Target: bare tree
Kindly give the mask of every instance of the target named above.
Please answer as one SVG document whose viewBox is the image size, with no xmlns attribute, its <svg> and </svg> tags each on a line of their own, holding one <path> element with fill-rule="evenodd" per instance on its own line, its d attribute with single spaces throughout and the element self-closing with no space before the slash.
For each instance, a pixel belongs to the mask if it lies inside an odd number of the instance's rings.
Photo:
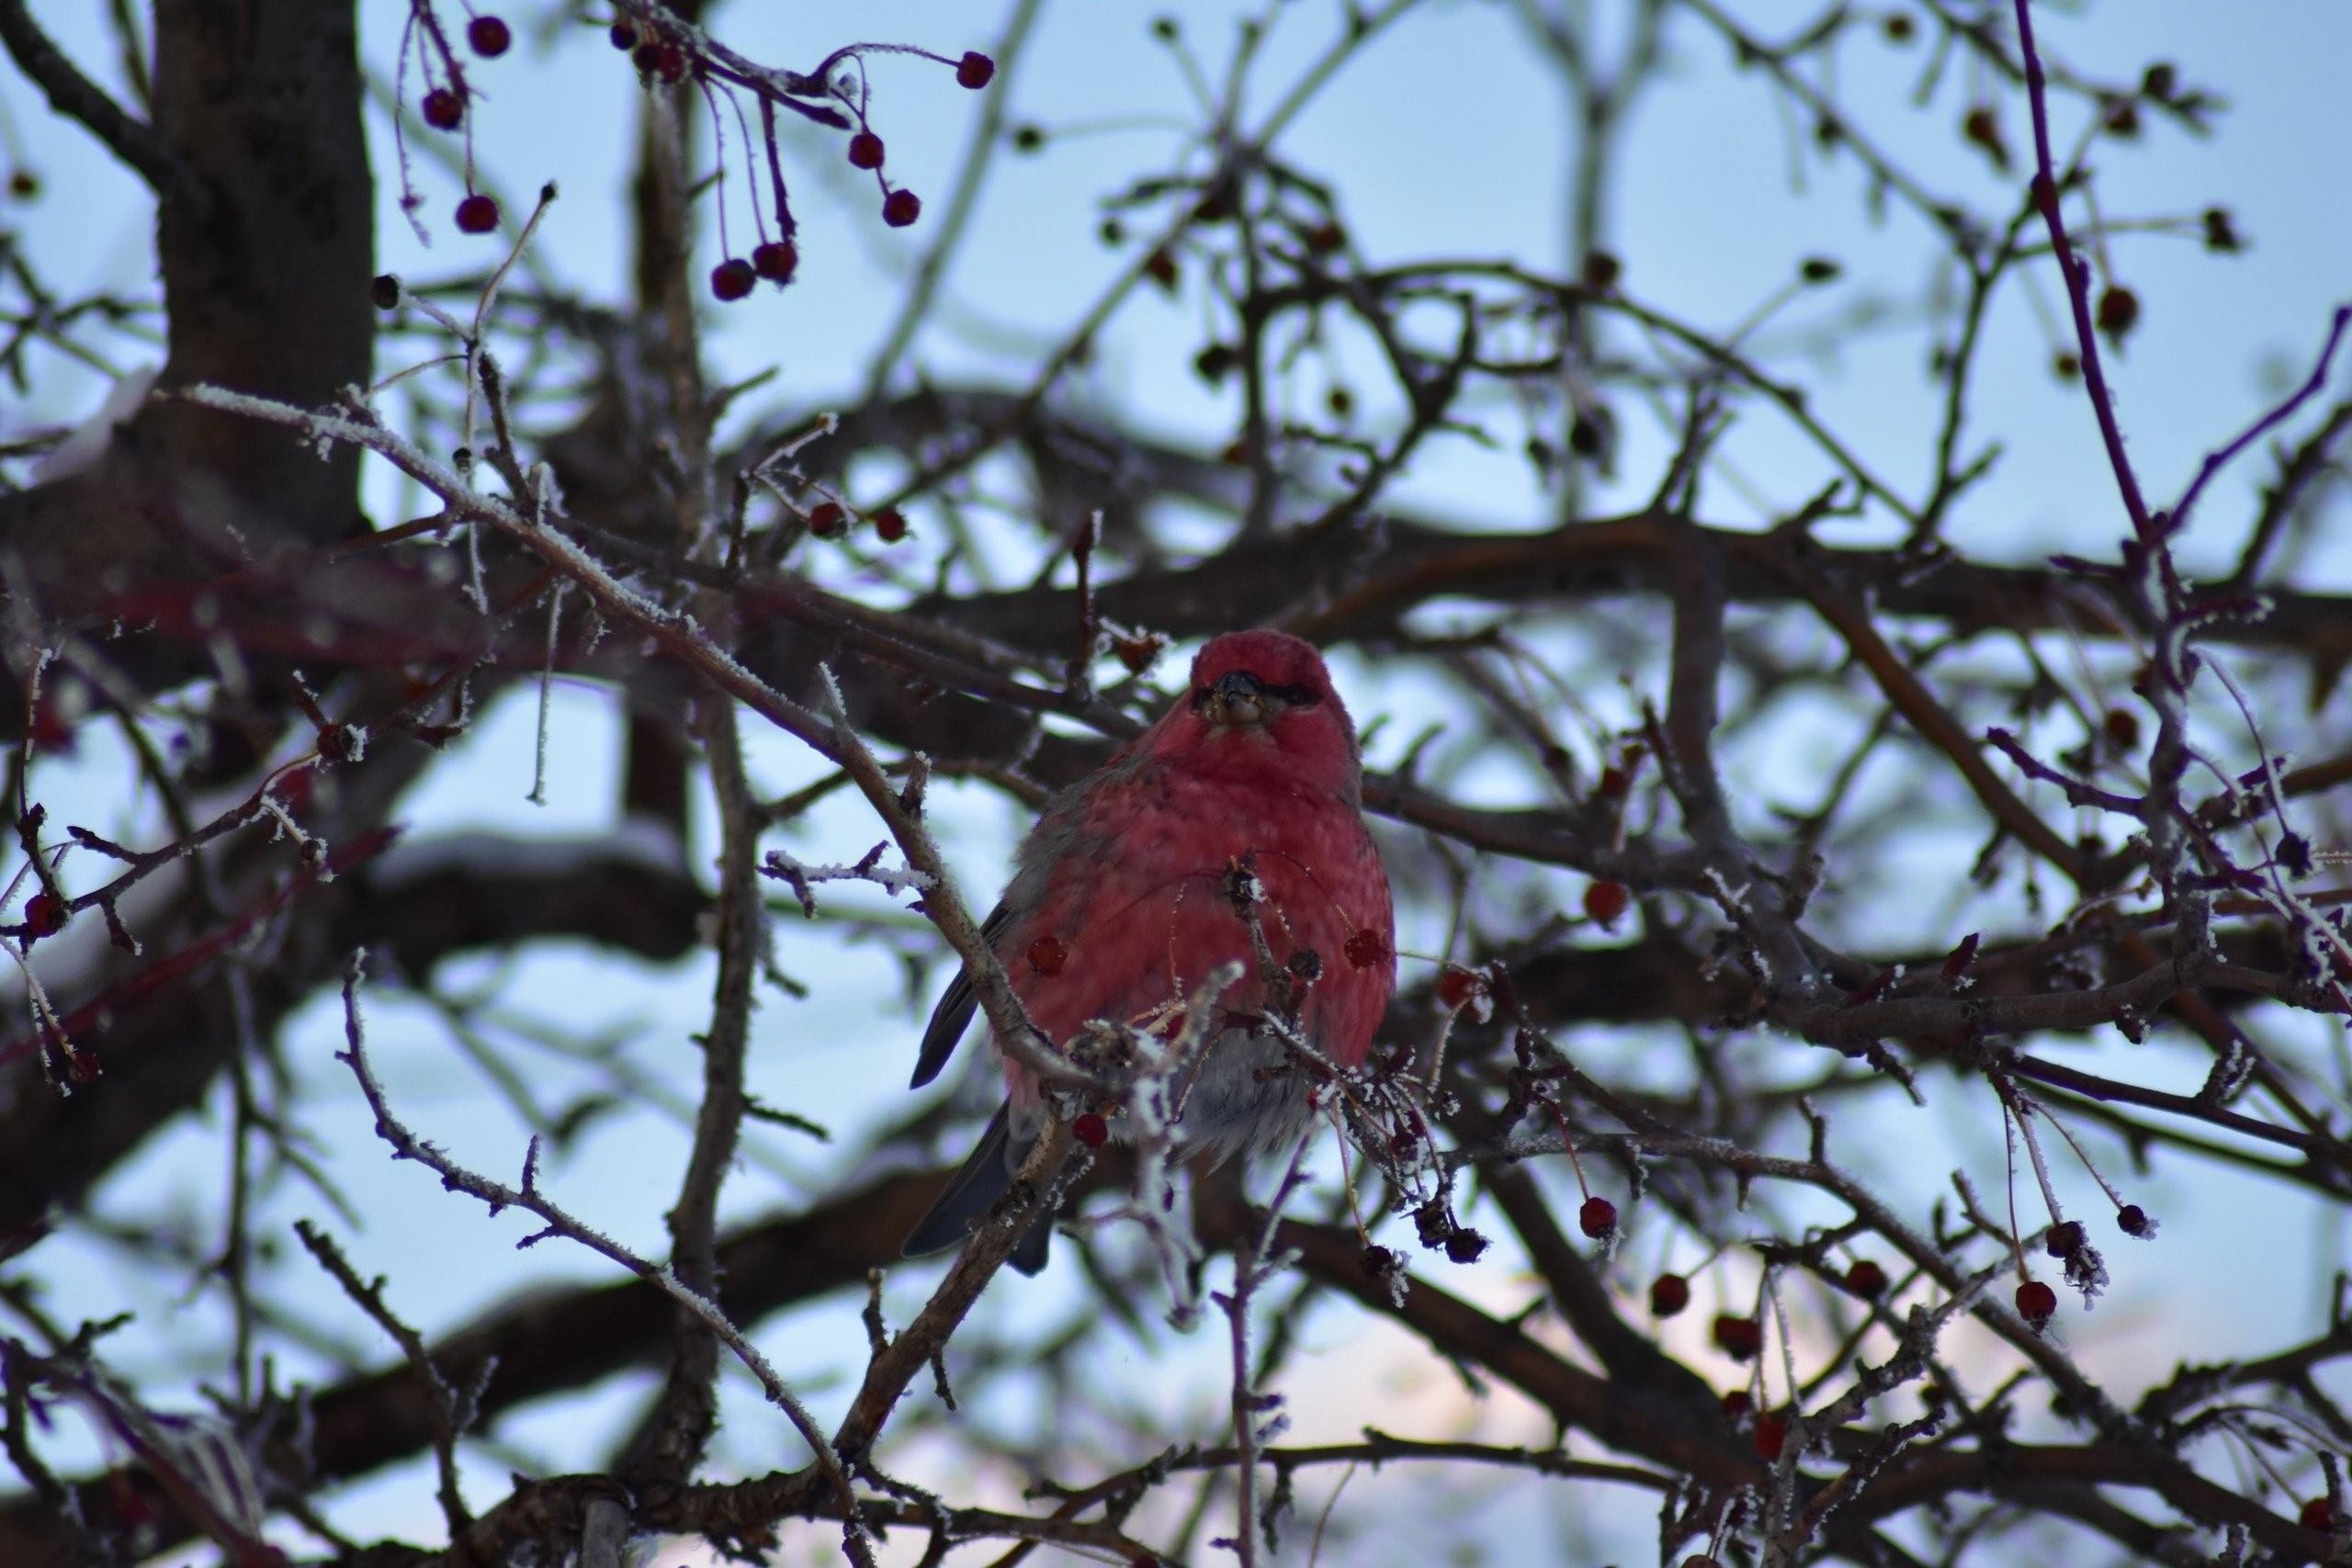
<svg viewBox="0 0 2352 1568">
<path fill-rule="evenodd" d="M 2215 1328 L 2216 1229 L 2341 1224 L 2352 1180 L 2346 843 L 2344 308 L 2314 321 L 2250 421 L 2205 421 L 2190 463 L 2135 446 L 2118 359 L 2177 299 L 2141 298 L 2135 257 L 2244 250 L 2229 189 L 2142 211 L 2100 179 L 2230 125 L 2193 60 L 2111 76 L 2067 58 L 2030 0 L 1781 7 L 1722 0 L 1262 6 L 1228 29 L 1140 19 L 1195 117 L 1149 145 L 1056 116 L 1047 6 L 1016 0 L 991 38 L 855 41 L 842 13 L 806 7 L 787 69 L 750 6 L 170 0 L 105 8 L 120 59 L 77 62 L 20 0 L 0 0 L 11 119 L 96 140 L 153 197 L 159 299 L 42 275 L 37 231 L 73 213 L 25 155 L 0 243 L 0 365 L 25 392 L 161 343 L 93 425 L 0 429 L 14 868 L 4 924 L 20 1021 L 0 1048 L 0 1442 L 23 1487 L 0 1502 L 0 1562 L 128 1562 L 178 1547 L 234 1562 L 616 1564 L 656 1538 L 854 1561 L 1376 1561 L 1419 1478 L 1501 1477 L 1563 1532 L 1527 1561 L 1654 1539 L 1660 1562 L 2320 1562 L 2346 1552 L 2344 1280 L 2260 1284 L 2259 1341 Z M 960 964 L 1002 1039 L 1019 1010 L 985 935 L 984 799 L 1031 809 L 1140 731 L 1182 677 L 1175 644 L 1253 623 L 1298 630 L 1340 659 L 1400 910 L 1401 988 L 1365 1069 L 1312 1074 L 1322 1140 L 1245 1180 L 1101 1139 L 1148 1076 L 1072 1066 L 1023 1183 L 945 1270 L 898 1254 L 972 1135 L 970 1096 L 899 1110 L 829 1140 L 820 1059 L 774 1021 L 831 1000 L 885 1105 L 914 1055 L 915 1008 Z M 1367 240 L 1387 174 L 1296 151 L 1317 104 L 1471 22 L 1501 24 L 1565 120 L 1555 254 Z M 1760 96 L 1785 129 L 1786 202 L 1871 240 L 1871 256 L 1719 257 L 1736 309 L 1702 308 L 1618 234 L 1645 101 L 1701 68 Z M 608 820 L 570 840 L 410 829 L 418 793 L 460 769 L 485 713 L 536 706 L 543 797 L 557 682 L 620 706 Z M 508 100 L 559 69 L 637 89 L 625 293 L 563 283 L 541 227 L 582 192 L 501 200 L 496 177 L 533 182 Z M 1054 187 L 1098 214 L 1103 288 L 977 317 L 955 291 L 1011 170 L 1123 146 L 1114 182 Z M 873 245 L 903 265 L 902 291 L 845 403 L 781 373 L 726 380 L 733 307 L 822 292 Z M 1104 389 L 1100 359 L 1163 296 L 1198 322 L 1190 367 L 1227 434 L 1179 439 Z M 1384 1343 L 1460 1387 L 1392 1424 L 1318 1435 L 1317 1347 Z M 521 1241 L 487 1314 L 462 1314 L 432 1257 L 374 1264 L 369 1236 L 424 1210 L 430 1228 Z M 515 1423 L 635 1371 L 587 1466 L 548 1468 Z M 2088 513 L 2005 517 L 2020 450 L 2100 478 Z M 589 1023 L 501 978 L 562 943 L 599 955 Z M 382 271 L 379 195 L 469 260 L 432 278 Z M 600 1213 L 591 1171 L 625 1157 L 663 1187 L 659 1232 Z M 346 1517 L 351 1482 L 397 1465 L 416 1527 L 379 1540 Z M 2164 1363 L 2102 1354 L 2109 1289 L 2160 1309 Z M 1056 1277 L 990 1281 L 1032 1219 L 1052 1210 L 1068 1234 Z M 961 161 L 915 159 L 897 128 L 944 103 L 969 110 Z M 2021 358 L 2086 423 L 2038 426 L 1994 389 Z M 708 990 L 700 1019 L 636 1026 L 682 973 Z M 1207 1356 L 1217 1387 L 1191 1403 L 1145 1369 Z M 904 994 L 818 976 L 880 955 Z M 1508 523 L 1477 487 L 1510 470 Z"/>
</svg>

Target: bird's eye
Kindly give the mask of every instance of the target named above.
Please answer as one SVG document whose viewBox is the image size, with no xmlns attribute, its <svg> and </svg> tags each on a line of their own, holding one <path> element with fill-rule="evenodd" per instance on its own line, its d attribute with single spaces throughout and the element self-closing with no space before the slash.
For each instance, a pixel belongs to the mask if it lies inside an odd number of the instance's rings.
<svg viewBox="0 0 2352 1568">
<path fill-rule="evenodd" d="M 1267 694 L 1289 707 L 1310 707 L 1319 705 L 1319 694 L 1311 687 L 1303 684 L 1266 687 Z"/>
</svg>

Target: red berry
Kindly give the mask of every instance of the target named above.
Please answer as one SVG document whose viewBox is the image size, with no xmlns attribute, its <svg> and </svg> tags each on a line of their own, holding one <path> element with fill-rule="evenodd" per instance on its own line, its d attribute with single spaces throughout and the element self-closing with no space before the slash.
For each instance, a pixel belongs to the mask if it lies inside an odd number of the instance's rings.
<svg viewBox="0 0 2352 1568">
<path fill-rule="evenodd" d="M 860 131 L 852 137 L 847 145 L 847 160 L 854 167 L 869 170 L 879 168 L 885 160 L 885 145 L 878 136 L 869 131 Z"/>
<path fill-rule="evenodd" d="M 2328 1530 L 2334 1528 L 2335 1520 L 2335 1508 L 2328 1496 L 2320 1496 L 2310 1499 L 2301 1506 L 2299 1521 L 2307 1529 L 2316 1530 Z"/>
<path fill-rule="evenodd" d="M 1686 1277 L 1671 1272 L 1659 1275 L 1650 1288 L 1650 1307 L 1653 1314 L 1660 1318 L 1676 1316 L 1687 1308 L 1690 1298 L 1690 1286 Z"/>
<path fill-rule="evenodd" d="M 1763 1336 L 1760 1323 L 1758 1319 L 1720 1314 L 1713 1324 L 1713 1339 L 1718 1348 L 1736 1360 L 1750 1360 L 1761 1352 Z"/>
<path fill-rule="evenodd" d="M 1077 1142 L 1091 1149 L 1099 1148 L 1108 1140 L 1108 1128 L 1104 1118 L 1097 1112 L 1085 1112 L 1075 1118 L 1071 1125 L 1072 1134 Z"/>
<path fill-rule="evenodd" d="M 893 227 L 906 227 L 915 222 L 920 215 L 922 205 L 920 199 L 910 189 L 899 188 L 889 192 L 884 203 L 882 212 L 885 222 Z"/>
<path fill-rule="evenodd" d="M 883 543 L 895 544 L 904 538 L 907 532 L 907 523 L 902 513 L 897 508 L 885 508 L 874 514 L 872 520 L 877 538 Z"/>
<path fill-rule="evenodd" d="M 674 42 L 663 40 L 652 45 L 652 72 L 664 82 L 674 83 L 682 79 L 686 71 L 686 57 L 682 48 Z"/>
<path fill-rule="evenodd" d="M 810 532 L 821 537 L 833 537 L 843 532 L 843 508 L 836 502 L 827 501 L 820 502 L 809 510 L 807 520 Z"/>
<path fill-rule="evenodd" d="M 714 267 L 710 275 L 710 285 L 713 295 L 724 303 L 743 299 L 752 292 L 757 278 L 752 263 L 741 258 L 729 258 Z"/>
<path fill-rule="evenodd" d="M 474 193 L 462 199 L 456 209 L 455 221 L 461 231 L 477 234 L 491 232 L 497 227 L 499 213 L 495 200 L 485 194 Z"/>
<path fill-rule="evenodd" d="M 2018 1287 L 2015 1295 L 2016 1307 L 2020 1315 L 2039 1333 L 2054 1314 L 2057 1305 L 2056 1292 L 2048 1283 L 2038 1280 L 2029 1280 Z"/>
<path fill-rule="evenodd" d="M 1623 884 L 1612 881 L 1598 881 L 1589 885 L 1584 897 L 1584 908 L 1588 916 L 1604 928 L 1611 928 L 1624 913 L 1631 901 L 1630 891 Z"/>
<path fill-rule="evenodd" d="M 494 58 L 504 53 L 512 44 L 511 29 L 503 20 L 494 16 L 481 16 L 474 18 L 468 27 L 468 41 L 474 51 L 484 58 Z"/>
<path fill-rule="evenodd" d="M 981 89 L 989 84 L 995 73 L 995 63 L 989 56 L 977 51 L 967 51 L 956 65 L 956 79 L 960 86 L 972 90 Z"/>
<path fill-rule="evenodd" d="M 1617 1212 L 1614 1203 L 1603 1197 L 1593 1196 L 1586 1199 L 1579 1210 L 1579 1227 L 1587 1236 L 1597 1239 L 1604 1238 L 1614 1233 L 1617 1224 Z"/>
<path fill-rule="evenodd" d="M 1453 965 L 1447 965 L 1442 972 L 1436 983 L 1435 993 L 1438 1001 L 1448 1010 L 1457 1010 L 1467 1005 L 1486 990 L 1485 978 L 1473 971 Z"/>
<path fill-rule="evenodd" d="M 427 124 L 437 130 L 455 130 L 462 122 L 464 111 L 463 101 L 457 93 L 446 88 L 435 88 L 425 95 L 421 105 L 421 112 Z"/>
<path fill-rule="evenodd" d="M 1760 1458 L 1768 1461 L 1775 1461 L 1782 1454 L 1787 1435 L 1788 1422 L 1785 1416 L 1777 1413 L 1766 1413 L 1758 1418 L 1753 1437 L 1756 1450 Z"/>
<path fill-rule="evenodd" d="M 797 266 L 797 250 L 789 241 L 763 243 L 754 247 L 751 259 L 752 268 L 758 276 L 780 284 L 789 281 Z"/>
<path fill-rule="evenodd" d="M 1864 1299 L 1874 1300 L 1884 1293 L 1890 1282 L 1884 1269 L 1873 1259 L 1863 1259 L 1852 1264 L 1846 1276 L 1845 1286 L 1850 1292 Z"/>
<path fill-rule="evenodd" d="M 1066 964 L 1069 951 L 1060 941 L 1049 934 L 1041 937 L 1032 943 L 1025 955 L 1030 967 L 1040 976 L 1051 977 L 1059 974 Z"/>
<path fill-rule="evenodd" d="M 52 891 L 44 888 L 28 899 L 25 911 L 26 939 L 29 941 L 52 934 L 62 928 L 66 922 L 67 913 L 62 900 Z"/>
<path fill-rule="evenodd" d="M 1736 1423 L 1746 1416 L 1752 1407 L 1752 1398 L 1746 1389 L 1734 1389 L 1723 1394 L 1720 1402 L 1724 1414 Z"/>
<path fill-rule="evenodd" d="M 1370 928 L 1362 928 L 1351 933 L 1343 945 L 1343 954 L 1351 966 L 1359 970 L 1390 963 L 1393 955 L 1386 939 L 1378 931 Z"/>
</svg>

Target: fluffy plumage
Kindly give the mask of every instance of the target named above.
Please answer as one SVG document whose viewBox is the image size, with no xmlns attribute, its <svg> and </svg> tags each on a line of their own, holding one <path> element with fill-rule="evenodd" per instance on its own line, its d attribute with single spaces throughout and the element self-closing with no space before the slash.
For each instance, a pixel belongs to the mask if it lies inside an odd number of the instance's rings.
<svg viewBox="0 0 2352 1568">
<path fill-rule="evenodd" d="M 1247 923 L 1227 893 L 1230 867 L 1246 866 L 1262 892 L 1254 910 L 1273 962 L 1308 978 L 1295 992 L 1301 1032 L 1341 1067 L 1363 1061 L 1395 985 L 1393 921 L 1387 877 L 1360 810 L 1360 766 L 1353 728 L 1318 653 L 1300 638 L 1263 628 L 1216 637 L 1195 658 L 1188 690 L 1158 722 L 1098 772 L 1054 797 L 1019 851 L 1014 875 L 983 931 L 1035 1022 L 1054 1041 L 1066 1043 L 1091 1019 L 1140 1022 L 1185 998 L 1218 963 L 1239 960 L 1246 977 L 1224 997 L 1226 1017 L 1184 1093 L 1179 1131 L 1186 1146 L 1216 1160 L 1295 1137 L 1304 1128 L 1309 1083 L 1304 1072 L 1260 1074 L 1284 1062 L 1283 1047 L 1250 1023 L 1267 999 Z M 971 1157 L 906 1244 L 910 1256 L 957 1245 L 1005 1189 L 1043 1124 L 1043 1104 L 1035 1077 L 1006 1056 L 1007 1100 Z M 967 1029 L 978 998 L 960 973 L 932 1015 L 912 1081 L 919 1087 L 937 1076 Z M 1028 1273 L 1042 1266 L 1047 1225 L 1042 1221 L 1012 1260 Z"/>
</svg>

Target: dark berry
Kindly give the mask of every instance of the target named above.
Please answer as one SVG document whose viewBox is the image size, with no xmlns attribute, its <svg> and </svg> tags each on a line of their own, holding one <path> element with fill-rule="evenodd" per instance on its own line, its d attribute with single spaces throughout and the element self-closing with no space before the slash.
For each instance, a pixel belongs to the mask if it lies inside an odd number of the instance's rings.
<svg viewBox="0 0 2352 1568">
<path fill-rule="evenodd" d="M 2099 298 L 2097 307 L 2097 321 L 2099 331 L 2112 341 L 2120 343 L 2135 326 L 2140 313 L 2140 306 L 2134 292 L 2126 287 L 2116 285 L 2108 288 Z"/>
<path fill-rule="evenodd" d="M 40 193 L 40 177 L 28 169 L 17 168 L 11 171 L 8 179 L 8 187 L 11 197 L 20 201 L 29 201 Z"/>
<path fill-rule="evenodd" d="M 1584 288 L 1595 292 L 1606 292 L 1614 287 L 1622 275 L 1622 263 L 1613 254 L 1600 250 L 1587 252 L 1582 266 L 1581 278 Z"/>
<path fill-rule="evenodd" d="M 1301 236 L 1310 252 L 1318 255 L 1329 254 L 1341 249 L 1346 242 L 1346 233 L 1343 228 L 1336 222 L 1328 221 L 1307 228 Z"/>
<path fill-rule="evenodd" d="M 992 79 L 996 69 L 995 63 L 989 56 L 977 51 L 967 51 L 956 64 L 956 79 L 959 85 L 968 90 L 978 90 L 985 87 Z"/>
<path fill-rule="evenodd" d="M 625 17 L 612 22 L 607 36 L 614 49 L 628 52 L 636 48 L 639 40 L 637 31 L 632 22 Z"/>
<path fill-rule="evenodd" d="M 2045 1236 L 2045 1249 L 2048 1256 L 2058 1260 L 2071 1256 L 2085 1245 L 2086 1238 L 2083 1225 L 2078 1222 L 2070 1221 L 2052 1225 Z"/>
<path fill-rule="evenodd" d="M 1481 1234 L 1466 1227 L 1454 1229 L 1445 1239 L 1445 1250 L 1450 1260 L 1458 1264 L 1468 1264 L 1476 1261 L 1487 1248 L 1489 1241 Z"/>
<path fill-rule="evenodd" d="M 1856 1262 L 1849 1268 L 1845 1279 L 1845 1286 L 1851 1293 L 1868 1300 L 1874 1300 L 1884 1293 L 1890 1282 L 1884 1269 L 1874 1260 L 1863 1259 Z"/>
<path fill-rule="evenodd" d="M 1167 638 L 1156 633 L 1137 636 L 1123 636 L 1114 639 L 1112 649 L 1123 666 L 1132 673 L 1140 674 L 1148 670 L 1167 645 Z M 1358 967 L 1365 966 L 1354 960 L 1351 937 L 1349 955 L 1351 964 Z"/>
<path fill-rule="evenodd" d="M 836 502 L 827 501 L 820 502 L 809 510 L 807 521 L 809 531 L 821 538 L 839 536 L 844 529 L 844 509 Z"/>
<path fill-rule="evenodd" d="M 880 168 L 885 159 L 885 148 L 881 138 L 869 131 L 861 131 L 852 136 L 847 145 L 847 160 L 854 167 L 868 170 Z"/>
<path fill-rule="evenodd" d="M 1589 885 L 1584 897 L 1584 908 L 1588 916 L 1604 928 L 1612 927 L 1624 913 L 1631 901 L 1630 891 L 1623 884 L 1612 881 L 1598 881 Z"/>
<path fill-rule="evenodd" d="M 756 276 L 752 263 L 741 258 L 729 258 L 712 269 L 710 276 L 710 288 L 715 298 L 724 302 L 741 300 L 751 293 L 755 284 Z"/>
<path fill-rule="evenodd" d="M 662 46 L 651 40 L 637 44 L 632 51 L 632 62 L 639 72 L 649 74 L 656 73 L 662 62 Z"/>
<path fill-rule="evenodd" d="M 379 310 L 392 310 L 398 305 L 401 293 L 401 281 L 397 276 L 389 273 L 376 276 L 370 284 L 370 301 Z"/>
<path fill-rule="evenodd" d="M 1907 13 L 1896 11 L 1886 14 L 1882 22 L 1883 34 L 1889 41 L 1899 44 L 1908 42 L 1915 35 L 1914 18 Z"/>
<path fill-rule="evenodd" d="M 437 130 L 449 130 L 457 129 L 463 120 L 463 101 L 457 93 L 446 88 L 435 88 L 425 95 L 421 105 L 421 112 L 427 124 Z"/>
<path fill-rule="evenodd" d="M 1614 764 L 1603 769 L 1596 787 L 1597 793 L 1604 798 L 1622 799 L 1629 793 L 1631 781 L 1626 770 Z"/>
<path fill-rule="evenodd" d="M 1362 928 L 1351 934 L 1343 945 L 1343 954 L 1350 964 L 1358 970 L 1387 964 L 1393 956 L 1388 942 L 1379 931 L 1370 928 Z"/>
<path fill-rule="evenodd" d="M 1164 250 L 1153 252 L 1145 263 L 1144 272 L 1151 280 L 1165 291 L 1172 294 L 1178 287 L 1178 269 L 1174 258 Z"/>
<path fill-rule="evenodd" d="M 2081 375 L 2081 365 L 2078 355 L 2070 351 L 2060 351 L 2052 358 L 2052 373 L 2061 381 L 2072 381 Z"/>
<path fill-rule="evenodd" d="M 2145 1212 L 2140 1205 L 2129 1204 L 2120 1208 L 2117 1214 L 2117 1224 L 2126 1235 L 2138 1237 L 2149 1235 L 2154 1225 Z"/>
<path fill-rule="evenodd" d="M 1011 134 L 1011 144 L 1015 152 L 1025 154 L 1034 154 L 1042 150 L 1046 141 L 1046 133 L 1042 127 L 1034 123 L 1025 123 L 1015 128 Z M 1112 226 L 1110 220 L 1106 220 L 1105 228 Z"/>
<path fill-rule="evenodd" d="M 476 53 L 485 58 L 494 58 L 503 54 L 512 44 L 511 29 L 503 20 L 494 16 L 481 16 L 474 18 L 468 27 L 468 42 Z"/>
<path fill-rule="evenodd" d="M 1787 1418 L 1779 1413 L 1765 1413 L 1758 1417 L 1753 1436 L 1756 1451 L 1759 1457 L 1769 1462 L 1780 1458 L 1784 1449 L 1788 1426 Z"/>
<path fill-rule="evenodd" d="M 28 941 L 53 934 L 66 924 L 67 912 L 63 901 L 52 891 L 45 888 L 32 896 L 26 906 L 24 925 Z"/>
<path fill-rule="evenodd" d="M 1820 286 L 1835 281 L 1842 274 L 1842 265 L 1833 258 L 1823 256 L 1812 256 L 1802 260 L 1799 270 L 1801 280 L 1808 285 Z"/>
<path fill-rule="evenodd" d="M 920 215 L 922 204 L 918 197 L 910 190 L 900 188 L 890 191 L 884 203 L 882 212 L 885 222 L 889 226 L 903 228 L 915 222 Z"/>
<path fill-rule="evenodd" d="M 1038 938 L 1027 950 L 1026 958 L 1031 968 L 1039 976 L 1049 977 L 1060 974 L 1067 961 L 1068 950 L 1060 941 L 1049 934 Z"/>
<path fill-rule="evenodd" d="M 2130 750 L 2135 747 L 2140 734 L 2139 721 L 2134 714 L 2128 709 L 2117 708 L 2108 711 L 2103 721 L 2103 728 L 2109 739 L 2120 749 Z"/>
<path fill-rule="evenodd" d="M 1730 1314 L 1720 1314 L 1713 1321 L 1713 1344 L 1736 1360 L 1750 1360 L 1761 1352 L 1763 1339 L 1761 1325 L 1758 1319 Z"/>
<path fill-rule="evenodd" d="M 902 513 L 895 508 L 885 508 L 872 515 L 872 521 L 877 537 L 882 543 L 894 544 L 904 538 L 907 532 L 907 524 Z"/>
<path fill-rule="evenodd" d="M 2319 1495 L 2302 1504 L 2299 1519 L 2305 1529 L 2323 1531 L 2333 1529 L 2335 1522 L 2335 1509 L 2330 1498 Z"/>
<path fill-rule="evenodd" d="M 1377 1279 L 1385 1279 L 1395 1272 L 1398 1265 L 1396 1255 L 1385 1247 L 1369 1246 L 1361 1254 L 1361 1264 L 1366 1273 Z"/>
<path fill-rule="evenodd" d="M 2143 90 L 2147 96 L 2162 102 L 2170 99 L 2177 85 L 2177 70 L 2171 62 L 2159 61 L 2149 65 L 2143 73 Z"/>
<path fill-rule="evenodd" d="M 1677 1273 L 1663 1273 L 1654 1280 L 1649 1294 L 1651 1312 L 1657 1317 L 1666 1318 L 1677 1315 L 1688 1307 L 1691 1291 L 1686 1278 Z"/>
<path fill-rule="evenodd" d="M 1724 1415 L 1736 1423 L 1744 1418 L 1752 1408 L 1752 1397 L 1746 1389 L 1735 1389 L 1723 1393 L 1720 1403 Z"/>
<path fill-rule="evenodd" d="M 1602 1239 L 1613 1234 L 1617 1224 L 1617 1212 L 1613 1203 L 1605 1197 L 1594 1196 L 1586 1199 L 1579 1210 L 1579 1227 L 1588 1237 Z"/>
<path fill-rule="evenodd" d="M 2054 1290 L 2044 1281 L 2029 1280 L 2018 1287 L 2015 1295 L 2017 1311 L 2038 1333 L 2047 1325 L 2056 1311 L 2057 1301 Z"/>
<path fill-rule="evenodd" d="M 1072 1135 L 1078 1143 L 1091 1149 L 1102 1147 L 1108 1138 L 1108 1128 L 1104 1118 L 1097 1112 L 1085 1112 L 1074 1119 L 1071 1125 Z"/>
<path fill-rule="evenodd" d="M 497 227 L 499 213 L 496 202 L 487 195 L 474 193 L 462 199 L 456 209 L 456 224 L 461 231 L 477 234 L 491 232 Z"/>
<path fill-rule="evenodd" d="M 797 266 L 797 250 L 789 241 L 764 242 L 754 248 L 751 259 L 752 268 L 758 276 L 780 284 L 789 281 Z"/>
</svg>

